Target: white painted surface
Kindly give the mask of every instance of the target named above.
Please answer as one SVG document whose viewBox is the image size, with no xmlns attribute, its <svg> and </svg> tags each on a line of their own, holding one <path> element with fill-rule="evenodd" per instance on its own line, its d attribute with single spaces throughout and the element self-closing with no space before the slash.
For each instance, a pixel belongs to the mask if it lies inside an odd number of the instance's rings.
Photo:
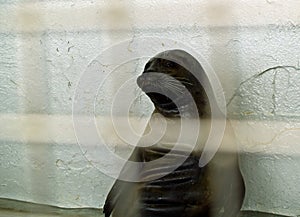
<svg viewBox="0 0 300 217">
<path fill-rule="evenodd" d="M 289 216 L 297 216 L 300 212 L 300 190 L 299 186 L 300 174 L 300 150 L 299 146 L 300 132 L 300 124 L 295 122 L 265 121 L 238 121 L 233 124 L 237 140 L 240 145 L 240 165 L 245 181 L 247 189 L 243 207 L 243 210 L 252 210 Z"/>
<path fill-rule="evenodd" d="M 206 57 L 219 76 L 225 91 L 226 100 L 231 102 L 228 108 L 230 116 L 240 119 L 275 119 L 274 122 L 251 121 L 247 124 L 237 125 L 237 134 L 244 151 L 251 152 L 241 159 L 243 172 L 247 178 L 247 196 L 243 209 L 280 213 L 288 215 L 299 215 L 299 202 L 300 196 L 297 188 L 300 161 L 295 153 L 289 154 L 297 146 L 298 130 L 291 130 L 281 133 L 283 129 L 298 129 L 300 109 L 299 70 L 295 68 L 280 68 L 268 71 L 259 77 L 255 75 L 269 68 L 277 66 L 288 66 L 299 67 L 300 52 L 299 1 L 295 0 L 251 1 L 152 1 L 146 2 L 137 0 L 132 2 L 104 1 L 91 2 L 81 1 L 47 1 L 24 3 L 1 1 L 0 14 L 0 101 L 1 122 L 0 171 L 0 197 L 5 197 L 68 207 L 101 207 L 113 180 L 102 174 L 88 163 L 74 140 L 74 135 L 69 124 L 72 108 L 72 98 L 81 74 L 92 60 L 96 58 L 102 50 L 120 41 L 141 36 L 152 36 L 165 37 L 185 43 Z M 111 96 L 118 87 L 122 80 L 140 74 L 143 62 L 121 79 L 110 78 L 99 99 L 97 115 L 101 116 L 108 112 L 107 106 L 110 102 Z M 133 110 L 141 116 L 148 116 L 152 108 L 144 96 L 134 104 Z M 25 122 L 19 122 L 18 115 L 27 114 L 47 114 L 36 119 L 25 115 Z M 32 135 L 36 142 L 28 141 L 28 135 Z M 276 122 L 277 119 L 294 122 Z M 274 140 L 270 140 L 275 134 L 279 135 Z M 279 155 L 272 152 L 279 150 Z"/>
<path fill-rule="evenodd" d="M 254 0 L 250 1 L 246 0 L 233 1 L 235 0 L 220 0 L 206 1 L 188 0 L 175 2 L 171 0 L 160 1 L 154 0 L 150 1 L 136 0 L 128 2 L 115 0 L 111 1 L 105 1 L 101 0 L 96 2 L 76 1 L 33 1 L 21 3 L 14 2 L 10 4 L 4 4 L 0 11 L 4 14 L 8 14 L 0 22 L 0 27 L 1 31 L 34 31 L 49 30 L 58 31 L 107 29 L 132 28 L 140 28 L 147 29 L 161 27 L 165 28 L 201 26 L 213 27 L 216 26 L 258 26 L 272 24 L 290 24 L 297 25 L 300 21 L 298 10 L 300 3 L 296 0 L 265 0 L 267 1 Z"/>
</svg>

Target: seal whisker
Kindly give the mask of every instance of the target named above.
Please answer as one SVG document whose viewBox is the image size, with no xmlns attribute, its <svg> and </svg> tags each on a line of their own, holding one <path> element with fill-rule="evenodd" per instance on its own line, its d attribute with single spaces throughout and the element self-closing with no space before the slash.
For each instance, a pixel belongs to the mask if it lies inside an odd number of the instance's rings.
<svg viewBox="0 0 300 217">
<path fill-rule="evenodd" d="M 184 85 L 179 81 L 173 78 L 165 77 L 164 80 L 165 78 L 164 82 L 172 83 L 173 85 L 182 88 L 180 89 L 184 88 Z"/>
<path fill-rule="evenodd" d="M 193 84 L 187 81 L 180 81 L 184 84 L 188 84 L 186 85 L 195 86 Z"/>
<path fill-rule="evenodd" d="M 176 79 L 180 82 L 184 84 L 187 84 L 193 86 L 193 85 L 188 79 L 181 77 L 176 77 Z"/>
<path fill-rule="evenodd" d="M 164 79 L 166 79 L 170 82 L 174 83 L 173 84 L 181 87 L 185 85 L 184 84 L 192 86 L 194 86 L 188 79 L 181 77 L 179 77 L 169 78 L 169 76 Z"/>
<path fill-rule="evenodd" d="M 174 84 L 172 85 L 182 88 L 180 89 L 184 88 L 184 86 L 181 82 L 172 80 L 169 80 L 168 82 Z"/>
<path fill-rule="evenodd" d="M 183 88 L 179 88 L 181 87 L 175 85 L 171 83 L 167 83 L 169 82 L 165 83 L 164 82 L 165 87 L 169 90 L 176 94 L 177 93 L 182 94 L 183 92 Z"/>
<path fill-rule="evenodd" d="M 166 89 L 176 94 L 178 93 L 182 93 L 182 91 L 176 87 L 171 85 L 171 84 L 166 83 L 165 86 Z"/>
<path fill-rule="evenodd" d="M 171 87 L 175 88 L 179 90 L 182 90 L 184 87 L 181 83 L 171 78 L 165 77 L 162 78 L 164 79 L 158 80 L 159 84 L 166 86 L 173 86 Z"/>
</svg>

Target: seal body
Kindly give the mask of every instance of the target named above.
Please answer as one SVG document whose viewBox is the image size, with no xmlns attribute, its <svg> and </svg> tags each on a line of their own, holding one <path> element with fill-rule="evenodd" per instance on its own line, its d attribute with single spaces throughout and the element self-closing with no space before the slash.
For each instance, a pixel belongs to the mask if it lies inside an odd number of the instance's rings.
<svg viewBox="0 0 300 217">
<path fill-rule="evenodd" d="M 196 216 L 211 217 L 217 216 L 228 217 L 233 217 L 238 214 L 244 198 L 244 183 L 239 170 L 238 160 L 231 128 L 227 126 L 221 149 L 207 165 L 203 167 L 198 166 L 200 156 L 210 129 L 210 109 L 207 96 L 199 79 L 204 72 L 200 64 L 189 54 L 181 50 L 169 50 L 161 53 L 150 59 L 146 65 L 143 73 L 137 80 L 139 87 L 149 96 L 155 107 L 151 120 L 155 120 L 158 114 L 167 120 L 167 129 L 165 135 L 154 145 L 147 147 L 136 147 L 129 160 L 143 162 L 142 167 L 138 172 L 139 181 L 135 182 L 117 180 L 114 184 L 105 201 L 104 210 L 105 216 L 121 217 L 161 217 L 165 216 L 184 217 L 192 217 Z M 192 123 L 201 121 L 201 126 L 196 144 L 192 151 L 188 151 L 184 146 L 174 150 L 173 145 L 181 132 L 180 121 L 183 117 Z M 121 173 L 125 174 L 132 169 L 125 166 Z M 187 131 L 188 138 L 184 140 L 186 145 L 192 145 Z M 193 124 L 189 128 L 185 131 L 193 130 Z M 200 73 L 199 77 L 194 73 Z M 178 162 L 182 162 L 174 168 Z M 150 164 L 147 162 L 155 162 Z"/>
</svg>

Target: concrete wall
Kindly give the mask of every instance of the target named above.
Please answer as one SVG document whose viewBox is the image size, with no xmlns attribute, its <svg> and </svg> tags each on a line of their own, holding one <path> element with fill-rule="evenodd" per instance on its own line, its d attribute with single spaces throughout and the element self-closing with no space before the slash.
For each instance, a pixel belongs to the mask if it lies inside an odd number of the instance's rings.
<svg viewBox="0 0 300 217">
<path fill-rule="evenodd" d="M 0 1 L 0 70 L 1 74 L 0 87 L 0 129 L 0 197 L 10 198 L 67 207 L 101 207 L 113 180 L 93 166 L 87 159 L 77 143 L 72 123 L 72 103 L 77 86 L 83 72 L 88 69 L 90 63 L 104 50 L 119 42 L 144 36 L 168 38 L 185 44 L 203 55 L 218 75 L 223 87 L 228 108 L 228 116 L 235 120 L 234 125 L 242 152 L 241 167 L 247 180 L 247 198 L 244 205 L 244 210 L 255 210 L 290 215 L 300 214 L 299 205 L 300 192 L 296 190 L 300 172 L 297 144 L 300 109 L 299 99 L 300 95 L 299 80 L 300 20 L 298 12 L 300 2 L 295 0 L 283 1 L 248 1 L 244 0 L 236 1 L 127 1 L 108 1 Z M 124 81 L 139 74 L 146 59 L 142 59 L 136 64 L 126 66 L 129 73 L 109 78 L 105 86 L 100 90 L 97 101 L 96 115 L 106 117 L 113 95 Z M 139 116 L 149 116 L 152 108 L 144 95 L 133 103 L 132 112 Z M 116 147 L 119 141 L 110 127 L 105 133 L 107 137 L 113 139 Z M 122 148 L 118 151 L 126 158 L 129 154 Z M 139 96 L 140 92 L 134 86 L 131 93 Z"/>
</svg>

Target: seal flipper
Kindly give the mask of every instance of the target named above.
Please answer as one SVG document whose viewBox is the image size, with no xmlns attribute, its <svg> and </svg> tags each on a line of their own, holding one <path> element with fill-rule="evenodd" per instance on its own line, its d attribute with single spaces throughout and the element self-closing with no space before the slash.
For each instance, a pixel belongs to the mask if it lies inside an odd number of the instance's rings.
<svg viewBox="0 0 300 217">
<path fill-rule="evenodd" d="M 236 170 L 232 177 L 232 180 L 230 188 L 228 188 L 227 194 L 228 196 L 224 206 L 224 214 L 221 216 L 223 217 L 227 217 L 238 216 L 238 214 L 242 205 L 245 193 L 245 187 L 243 179 L 238 167 L 237 165 Z"/>
<path fill-rule="evenodd" d="M 121 183 L 120 179 L 119 181 L 118 179 L 114 184 L 112 188 L 107 196 L 103 209 L 103 213 L 105 214 L 105 217 L 109 217 L 111 214 L 117 202 L 120 197 L 121 191 L 121 186 L 125 183 Z"/>
<path fill-rule="evenodd" d="M 210 173 L 213 178 L 210 183 L 214 190 L 212 207 L 211 212 L 211 216 L 228 217 L 237 217 L 243 202 L 245 190 L 243 179 L 239 169 L 237 154 L 233 153 L 220 152 L 215 155 L 214 159 L 210 163 Z"/>
<path fill-rule="evenodd" d="M 105 217 L 109 217 L 112 215 L 115 217 L 139 217 L 138 212 L 138 188 L 142 183 L 131 182 L 117 179 L 113 185 L 107 197 L 103 208 L 103 212 L 105 215 Z M 136 147 L 133 151 L 128 161 L 143 161 L 143 148 Z M 121 174 L 126 175 L 126 171 L 131 170 L 126 163 L 121 171 Z"/>
<path fill-rule="evenodd" d="M 138 190 L 137 192 L 139 183 L 128 182 L 120 180 L 117 180 L 114 184 L 111 190 L 108 195 L 104 205 L 103 212 L 105 215 L 105 217 L 110 217 L 111 215 L 115 217 L 139 217 L 137 209 L 138 209 L 138 194 L 137 196 Z"/>
</svg>

